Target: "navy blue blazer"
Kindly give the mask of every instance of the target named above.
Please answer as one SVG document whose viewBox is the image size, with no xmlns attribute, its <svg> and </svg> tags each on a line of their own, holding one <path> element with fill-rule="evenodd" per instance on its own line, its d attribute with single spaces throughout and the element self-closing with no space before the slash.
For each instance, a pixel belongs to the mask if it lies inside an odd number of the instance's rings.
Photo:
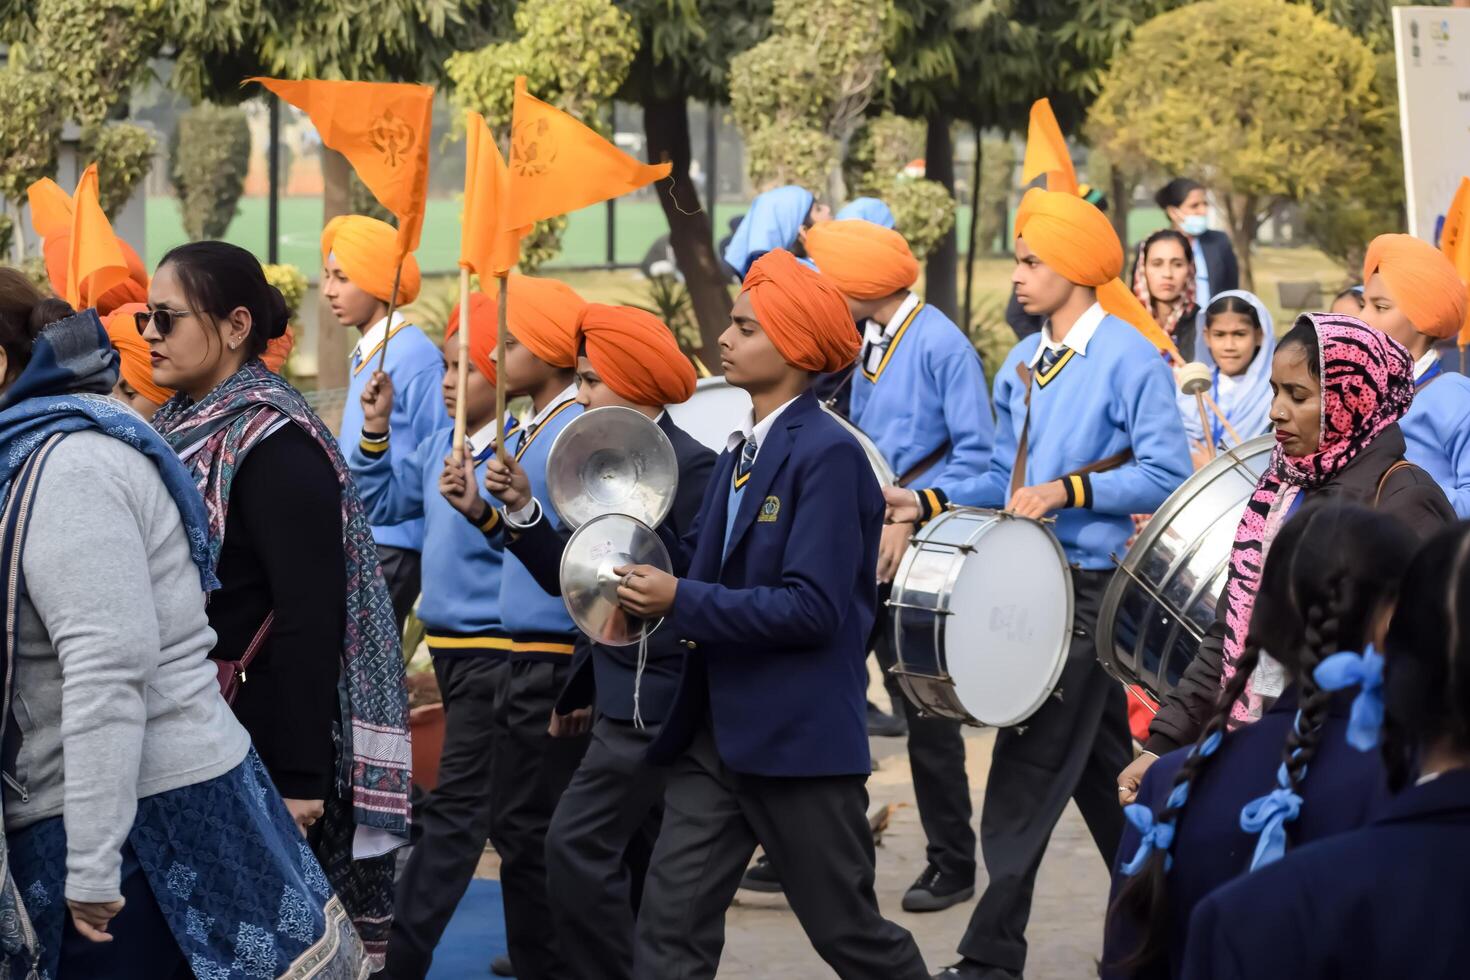
<svg viewBox="0 0 1470 980">
<path fill-rule="evenodd" d="M 557 702 L 556 710 L 561 713 L 595 704 L 598 713 L 621 721 L 632 721 L 638 647 L 612 647 L 591 643 L 584 634 L 577 635 L 573 670 Z M 689 531 L 700 508 L 716 455 L 677 426 L 666 411 L 657 422 L 674 447 L 678 469 L 678 486 L 673 504 L 660 529 L 676 535 Z M 645 668 L 639 693 L 639 715 L 648 724 L 663 721 L 674 696 L 685 653 L 672 629 L 665 623 L 649 637 Z M 528 529 L 507 535 L 507 548 L 521 560 L 545 592 L 560 596 L 560 560 L 571 531 L 543 519 Z"/>
<path fill-rule="evenodd" d="M 1247 871 L 1259 837 L 1240 830 L 1240 811 L 1248 802 L 1273 790 L 1286 738 L 1297 711 L 1297 690 L 1291 685 L 1259 721 L 1228 734 L 1191 787 L 1188 800 L 1177 825 L 1172 849 L 1173 865 L 1167 877 L 1170 910 L 1169 962 L 1149 971 L 1126 973 L 1108 968 L 1132 952 L 1138 942 L 1136 923 L 1111 914 L 1105 930 L 1102 977 L 1178 977 L 1192 909 L 1212 891 Z M 1298 819 L 1287 825 L 1289 848 L 1363 826 L 1387 794 L 1382 767 L 1377 754 L 1357 752 L 1344 740 L 1353 692 L 1345 692 L 1332 699 L 1319 746 L 1303 787 L 1304 802 Z M 1158 813 L 1189 750 L 1185 748 L 1163 755 L 1146 773 L 1137 800 Z M 1140 834 L 1128 823 L 1115 861 L 1110 906 L 1127 879 L 1119 869 L 1136 854 Z"/>
<path fill-rule="evenodd" d="M 824 413 L 810 390 L 784 409 L 762 445 L 734 521 L 728 558 L 723 561 L 727 496 L 736 460 L 728 450 L 718 458 L 693 532 L 685 539 L 688 573 L 679 582 L 669 622 L 686 646 L 687 653 L 674 706 L 648 756 L 657 763 L 678 758 L 708 718 L 721 759 L 734 772 L 770 776 L 822 776 L 870 773 L 871 763 L 866 728 L 866 641 L 874 619 L 877 590 L 874 572 L 884 512 L 881 490 L 859 445 L 839 424 Z"/>
<path fill-rule="evenodd" d="M 1470 770 L 1450 771 L 1385 803 L 1369 826 L 1288 853 L 1281 861 L 1216 891 L 1194 913 L 1183 976 L 1192 980 L 1329 980 L 1381 980 L 1385 978 L 1448 980 L 1470 974 Z"/>
</svg>

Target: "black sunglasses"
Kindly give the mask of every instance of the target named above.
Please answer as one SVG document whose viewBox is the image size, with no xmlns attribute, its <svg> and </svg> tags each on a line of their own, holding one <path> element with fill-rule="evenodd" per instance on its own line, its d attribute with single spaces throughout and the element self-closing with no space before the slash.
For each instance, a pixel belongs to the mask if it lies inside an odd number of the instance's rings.
<svg viewBox="0 0 1470 980">
<path fill-rule="evenodd" d="M 150 321 L 155 322 L 159 336 L 166 339 L 174 328 L 176 319 L 192 315 L 191 311 L 175 311 L 164 308 L 159 308 L 152 311 L 138 311 L 134 313 L 136 328 L 140 335 L 145 332 Z"/>
</svg>

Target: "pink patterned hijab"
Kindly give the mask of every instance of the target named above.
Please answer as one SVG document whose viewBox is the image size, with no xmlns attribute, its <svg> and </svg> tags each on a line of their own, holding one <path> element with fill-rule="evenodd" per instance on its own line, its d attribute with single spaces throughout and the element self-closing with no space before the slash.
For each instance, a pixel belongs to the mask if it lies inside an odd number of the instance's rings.
<svg viewBox="0 0 1470 980">
<path fill-rule="evenodd" d="M 1317 489 L 1331 482 L 1365 447 L 1406 412 L 1413 398 L 1413 359 L 1403 346 L 1353 317 L 1322 313 L 1302 315 L 1297 322 L 1310 321 L 1318 339 L 1321 410 L 1318 450 L 1306 456 L 1286 456 L 1279 443 L 1246 508 L 1236 532 L 1224 594 L 1226 631 L 1221 669 L 1221 689 L 1229 684 L 1243 652 L 1262 568 L 1272 541 L 1300 491 Z M 1247 681 L 1245 696 L 1231 708 L 1234 722 L 1252 722 L 1261 715 L 1262 699 Z"/>
</svg>

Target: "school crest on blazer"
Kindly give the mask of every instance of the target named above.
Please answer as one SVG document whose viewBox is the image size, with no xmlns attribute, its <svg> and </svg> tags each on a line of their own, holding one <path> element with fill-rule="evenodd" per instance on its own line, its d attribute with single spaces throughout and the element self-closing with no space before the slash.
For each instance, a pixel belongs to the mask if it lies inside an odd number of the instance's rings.
<svg viewBox="0 0 1470 980">
<path fill-rule="evenodd" d="M 757 517 L 757 523 L 772 523 L 778 521 L 781 505 L 779 497 L 772 495 L 765 498 Z"/>
</svg>

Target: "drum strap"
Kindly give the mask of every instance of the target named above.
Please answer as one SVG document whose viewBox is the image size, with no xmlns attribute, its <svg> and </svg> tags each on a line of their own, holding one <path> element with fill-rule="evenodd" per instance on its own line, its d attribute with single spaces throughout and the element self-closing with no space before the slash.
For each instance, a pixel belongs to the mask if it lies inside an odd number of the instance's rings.
<svg viewBox="0 0 1470 980">
<path fill-rule="evenodd" d="M 1029 439 L 1029 418 L 1032 388 L 1032 373 L 1024 364 L 1016 363 L 1016 371 L 1026 388 L 1025 401 L 1026 411 L 1021 434 L 1019 438 L 1009 491 L 1011 498 L 1024 485 Z M 1125 449 L 1077 469 L 1063 476 L 1080 476 L 1110 471 L 1131 461 L 1134 457 L 1131 447 Z"/>
<path fill-rule="evenodd" d="M 943 459 L 949 452 L 951 448 L 950 440 L 945 440 L 942 444 L 929 454 L 909 468 L 897 481 L 897 487 L 907 488 L 914 479 L 928 470 Z"/>
<path fill-rule="evenodd" d="M 1377 509 L 1379 505 L 1385 486 L 1392 474 L 1401 469 L 1412 465 L 1408 460 L 1400 459 L 1390 466 L 1382 475 L 1378 483 L 1373 502 L 1373 508 Z"/>
</svg>

